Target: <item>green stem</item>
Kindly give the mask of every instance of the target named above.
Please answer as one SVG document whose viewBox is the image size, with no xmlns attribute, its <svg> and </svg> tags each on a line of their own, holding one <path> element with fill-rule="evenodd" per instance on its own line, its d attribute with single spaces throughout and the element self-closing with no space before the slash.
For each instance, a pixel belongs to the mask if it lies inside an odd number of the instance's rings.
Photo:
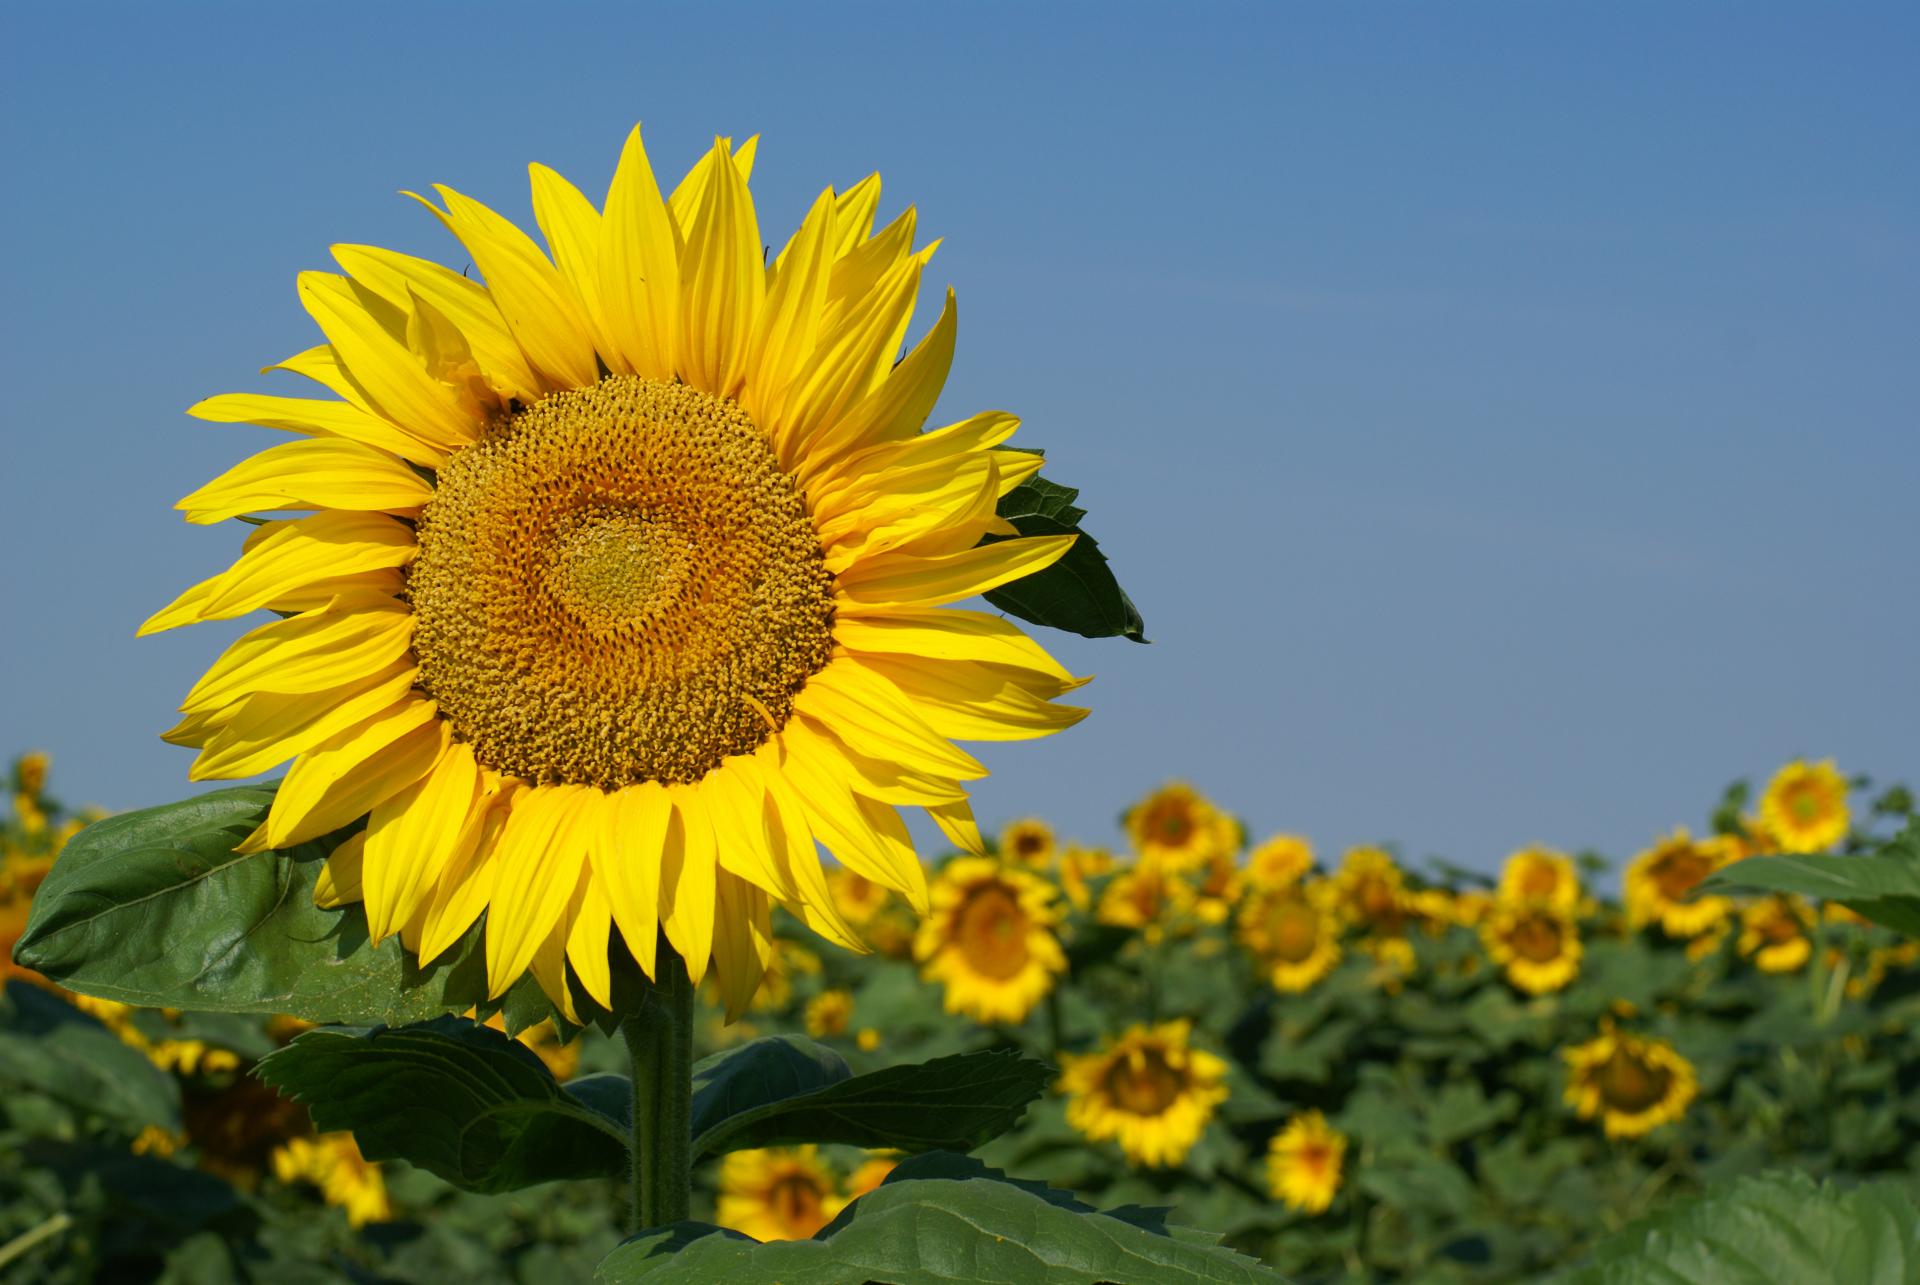
<svg viewBox="0 0 1920 1285">
<path fill-rule="evenodd" d="M 690 1217 L 692 1144 L 691 1118 L 693 989 L 681 958 L 663 945 L 658 955 L 657 980 L 638 1008 L 621 1023 L 620 1031 L 629 1051 L 633 1089 L 631 1163 L 631 1210 L 633 1230 L 661 1227 Z"/>
<path fill-rule="evenodd" d="M 59 1235 L 74 1224 L 70 1215 L 62 1212 L 53 1215 L 37 1225 L 0 1246 L 0 1268 L 20 1257 L 41 1243 Z"/>
</svg>

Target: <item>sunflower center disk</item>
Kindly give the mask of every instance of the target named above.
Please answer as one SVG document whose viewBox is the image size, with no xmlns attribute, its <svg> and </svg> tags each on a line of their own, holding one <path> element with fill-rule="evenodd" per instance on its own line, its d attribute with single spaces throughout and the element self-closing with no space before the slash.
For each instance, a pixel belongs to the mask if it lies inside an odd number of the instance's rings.
<svg viewBox="0 0 1920 1285">
<path fill-rule="evenodd" d="M 1109 1072 L 1106 1087 L 1116 1106 L 1122 1111 L 1141 1116 L 1156 1116 L 1167 1110 L 1178 1097 L 1183 1086 L 1183 1077 L 1169 1065 L 1164 1055 L 1158 1049 L 1142 1049 L 1136 1058 L 1124 1057 L 1118 1060 Z"/>
<path fill-rule="evenodd" d="M 1004 981 L 1020 974 L 1027 965 L 1030 954 L 1027 939 L 1029 924 L 1027 915 L 1013 895 L 997 885 L 989 885 L 973 893 L 964 904 L 957 917 L 955 936 L 968 965 L 974 972 L 997 981 Z"/>
<path fill-rule="evenodd" d="M 573 783 L 612 789 L 645 781 L 695 782 L 728 756 L 752 751 L 789 718 L 793 697 L 831 655 L 831 580 L 806 506 L 757 426 L 732 403 L 683 386 L 615 375 L 590 388 L 558 393 L 503 421 L 445 463 L 420 521 L 418 557 L 408 573 L 421 685 L 482 764 L 542 784 Z"/>
<path fill-rule="evenodd" d="M 1619 1050 L 1605 1063 L 1600 1075 L 1602 1094 L 1608 1105 L 1617 1110 L 1628 1112 L 1640 1112 L 1661 1101 L 1666 1095 L 1672 1075 L 1663 1068 L 1655 1068 L 1624 1050 Z"/>
</svg>

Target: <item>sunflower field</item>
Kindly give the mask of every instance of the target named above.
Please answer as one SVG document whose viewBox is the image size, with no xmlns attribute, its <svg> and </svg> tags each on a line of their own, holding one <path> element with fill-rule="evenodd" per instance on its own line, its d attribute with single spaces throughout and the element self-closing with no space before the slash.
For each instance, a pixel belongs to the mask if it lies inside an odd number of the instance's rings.
<svg viewBox="0 0 1920 1285">
<path fill-rule="evenodd" d="M 807 1087 L 823 1061 L 848 1085 L 907 1064 L 949 1068 L 969 1089 L 914 1149 L 782 1141 L 809 1127 L 722 1123 L 741 1142 L 697 1166 L 694 1216 L 769 1245 L 810 1240 L 888 1179 L 1001 1174 L 1066 1206 L 1107 1210 L 1116 1226 L 1171 1227 L 1215 1256 L 1126 1279 L 1258 1279 L 1256 1261 L 1295 1281 L 1788 1280 L 1809 1264 L 1840 1279 L 1913 1280 L 1920 941 L 1900 931 L 1920 858 L 1911 794 L 1795 761 L 1756 795 L 1736 784 L 1689 829 L 1650 830 L 1647 849 L 1623 863 L 1535 846 L 1511 854 L 1494 878 L 1376 846 L 1321 853 L 1304 837 L 1255 829 L 1188 786 L 1170 783 L 1127 808 L 1110 847 L 1069 841 L 1035 818 L 1005 825 L 984 857 L 954 852 L 933 869 L 928 915 L 846 867 L 827 872 L 837 912 L 874 947 L 866 956 L 830 948 L 796 918 L 777 917 L 765 981 L 736 1014 L 710 977 L 695 1008 L 696 1107 L 744 1050 Z M 627 1057 L 604 1031 L 511 1003 L 483 1022 L 450 1018 L 403 1030 L 314 1024 L 284 1016 L 138 1008 L 77 994 L 9 961 L 0 1037 L 0 1280 L 543 1281 L 591 1278 L 623 1238 L 623 1177 L 592 1170 L 476 1113 L 429 1070 L 435 1045 L 470 1048 L 517 1089 L 586 1099 Z M 0 942 L 8 959 L 55 857 L 87 821 L 53 798 L 43 755 L 16 759 L 0 877 Z M 1741 1277 L 1701 1247 L 1726 1238 L 1714 1202 L 1729 1200 L 1766 1273 Z M 888 1094 L 819 1105 L 885 1132 L 916 1086 L 897 1076 Z M 372 1076 L 353 1057 L 386 1046 Z M 398 1106 L 369 1112 L 373 1083 Z"/>
</svg>

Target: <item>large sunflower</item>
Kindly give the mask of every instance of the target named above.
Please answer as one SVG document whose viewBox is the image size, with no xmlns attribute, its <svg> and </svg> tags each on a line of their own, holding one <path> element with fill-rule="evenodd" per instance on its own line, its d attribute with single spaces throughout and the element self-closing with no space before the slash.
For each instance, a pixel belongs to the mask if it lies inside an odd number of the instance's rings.
<svg viewBox="0 0 1920 1285">
<path fill-rule="evenodd" d="M 279 364 L 336 394 L 336 400 L 224 394 L 191 408 L 201 419 L 259 424 L 296 433 L 180 501 L 189 522 L 210 523 L 267 511 L 313 511 L 257 526 L 233 568 L 191 588 L 142 627 L 147 632 L 269 608 L 285 616 L 244 635 L 191 691 L 169 740 L 199 748 L 194 779 L 247 777 L 292 759 L 266 819 L 239 850 L 288 847 L 368 817 L 365 842 L 335 854 L 334 895 L 358 890 L 374 940 L 396 933 L 425 960 L 446 951 L 484 911 L 487 985 L 497 996 L 528 970 L 566 1008 L 565 964 L 606 1005 L 612 928 L 651 975 L 660 931 L 697 982 L 712 962 L 736 1015 L 759 983 L 775 901 L 842 946 L 860 946 L 829 893 L 814 844 L 925 912 L 928 886 L 897 807 L 923 807 L 959 847 L 982 849 L 963 785 L 986 769 L 952 740 L 1030 738 L 1069 727 L 1085 712 L 1051 703 L 1080 682 L 1002 617 L 947 606 L 1051 565 L 1073 537 L 1017 537 L 995 503 L 1039 467 L 1038 455 L 1002 448 L 1018 421 L 992 412 L 922 433 L 954 353 L 953 298 L 919 344 L 899 355 L 932 246 L 916 250 L 913 209 L 874 233 L 878 176 L 820 196 L 769 266 L 748 181 L 754 148 L 720 140 L 664 198 L 635 128 L 601 207 L 550 169 L 532 166 L 533 206 L 547 249 L 482 204 L 444 187 L 424 206 L 456 236 L 485 284 L 428 261 L 362 245 L 334 247 L 342 273 L 303 272 L 298 294 L 327 341 Z"/>
<path fill-rule="evenodd" d="M 1134 1025 L 1096 1052 L 1083 1055 L 1061 1054 L 1062 1073 L 1058 1088 L 1069 1095 L 1067 1121 L 1092 1141 L 1115 1140 L 1132 1164 L 1167 1168 L 1182 1162 L 1229 1091 L 1225 1081 L 1227 1066 L 1222 1058 L 1190 1046 L 1191 1023 L 1183 1020 L 1152 1026 Z"/>
</svg>

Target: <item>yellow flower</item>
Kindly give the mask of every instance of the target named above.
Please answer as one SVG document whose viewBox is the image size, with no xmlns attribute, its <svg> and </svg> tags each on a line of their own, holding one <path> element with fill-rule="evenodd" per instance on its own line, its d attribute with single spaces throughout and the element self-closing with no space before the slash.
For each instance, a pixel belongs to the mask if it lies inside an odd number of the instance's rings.
<svg viewBox="0 0 1920 1285">
<path fill-rule="evenodd" d="M 1635 857 L 1624 872 L 1624 890 L 1629 922 L 1634 928 L 1657 922 L 1669 937 L 1694 938 L 1721 923 L 1730 912 L 1732 903 L 1724 896 L 1710 895 L 1686 900 L 1709 874 L 1723 864 L 1729 850 L 1711 838 L 1695 842 L 1683 827 Z"/>
<path fill-rule="evenodd" d="M 1737 943 L 1740 954 L 1750 959 L 1762 971 L 1772 973 L 1793 972 L 1803 967 L 1811 956 L 1813 915 L 1798 897 L 1773 895 L 1758 899 L 1744 907 L 1741 913 L 1741 932 Z"/>
<path fill-rule="evenodd" d="M 318 1187 L 327 1204 L 345 1209 L 350 1225 L 357 1228 L 369 1223 L 391 1221 L 393 1214 L 379 1166 L 364 1159 L 350 1132 L 289 1139 L 272 1154 L 271 1163 L 276 1178 L 283 1183 L 305 1182 Z"/>
<path fill-rule="evenodd" d="M 1347 850 L 1333 879 L 1339 906 L 1347 922 L 1353 926 L 1377 930 L 1385 928 L 1390 936 L 1401 931 L 1407 910 L 1403 874 L 1389 853 L 1377 847 L 1361 846 Z"/>
<path fill-rule="evenodd" d="M 144 1045 L 148 1058 L 159 1069 L 186 1075 L 213 1075 L 238 1069 L 241 1061 L 233 1051 L 211 1046 L 202 1040 L 163 1038 Z"/>
<path fill-rule="evenodd" d="M 185 1137 L 157 1125 L 148 1125 L 130 1142 L 130 1150 L 137 1155 L 151 1155 L 162 1158 L 173 1155 L 186 1141 Z"/>
<path fill-rule="evenodd" d="M 1285 888 L 1298 883 L 1313 869 L 1314 853 L 1310 842 L 1302 836 L 1283 834 L 1273 836 L 1254 849 L 1249 858 L 1245 877 L 1254 888 L 1269 889 Z"/>
<path fill-rule="evenodd" d="M 1578 976 L 1583 947 L 1569 904 L 1544 897 L 1525 901 L 1499 900 L 1480 929 L 1484 945 L 1493 962 L 1503 968 L 1510 984 L 1529 995 L 1542 995 L 1563 989 Z"/>
<path fill-rule="evenodd" d="M 1201 922 L 1211 924 L 1223 923 L 1231 915 L 1234 904 L 1239 900 L 1244 880 L 1231 850 L 1222 850 L 1209 856 L 1194 888 L 1194 913 Z"/>
<path fill-rule="evenodd" d="M 596 1002 L 611 1004 L 609 944 L 614 928 L 650 976 L 661 931 L 697 984 L 712 966 L 736 1018 L 759 986 L 776 901 L 840 946 L 861 948 L 829 892 L 814 844 L 925 912 L 928 886 L 899 806 L 923 807 L 959 847 L 984 850 L 963 789 L 987 769 L 952 740 L 1045 736 L 1085 714 L 1052 701 L 1081 683 L 1002 616 L 948 607 L 1057 562 L 1074 536 L 1018 537 L 994 505 L 1041 466 L 1037 453 L 999 449 L 1018 421 L 996 411 L 923 434 L 954 352 L 952 300 L 913 351 L 896 359 L 932 248 L 914 249 L 915 212 L 873 233 L 878 177 L 818 195 L 800 228 L 768 262 L 748 179 L 755 147 L 720 139 L 665 198 L 635 129 L 626 142 L 603 209 L 548 168 L 533 167 L 533 210 L 553 256 L 486 206 L 442 186 L 427 207 L 458 239 L 481 280 L 381 248 L 336 246 L 342 273 L 302 273 L 298 293 L 325 340 L 278 367 L 318 382 L 339 400 L 224 394 L 193 406 L 195 416 L 294 432 L 179 502 L 189 522 L 210 524 L 260 511 L 311 513 L 254 527 L 234 567 L 190 589 L 144 624 L 143 633 L 270 608 L 285 615 L 244 634 L 189 692 L 169 741 L 199 748 L 193 779 L 249 777 L 292 759 L 266 818 L 236 851 L 283 849 L 369 817 L 366 832 L 330 857 L 329 903 L 363 899 L 373 940 L 397 934 L 425 962 L 441 956 L 483 913 L 489 994 L 530 973 L 570 1015 L 566 964 Z"/>
<path fill-rule="evenodd" d="M 1322 1112 L 1315 1110 L 1293 1117 L 1269 1144 L 1267 1164 L 1269 1191 L 1290 1208 L 1310 1214 L 1320 1214 L 1328 1208 L 1340 1188 L 1347 1137 L 1328 1125 Z"/>
<path fill-rule="evenodd" d="M 1114 926 L 1136 928 L 1150 941 L 1160 941 L 1167 924 L 1187 913 L 1193 907 L 1193 889 L 1177 876 L 1154 864 L 1141 863 L 1124 870 L 1112 878 L 1103 889 L 1094 915 L 1098 922 Z"/>
<path fill-rule="evenodd" d="M 849 991 L 833 988 L 810 999 L 804 1009 L 804 1024 L 808 1034 L 817 1039 L 842 1036 L 848 1031 L 853 1010 L 853 1000 Z"/>
<path fill-rule="evenodd" d="M 45 788 L 50 762 L 49 756 L 44 751 L 28 751 L 15 760 L 13 774 L 16 791 L 30 800 L 37 800 Z"/>
<path fill-rule="evenodd" d="M 1465 928 L 1477 928 L 1490 913 L 1495 903 L 1495 895 L 1480 889 L 1467 889 L 1455 894 L 1452 901 L 1453 920 Z"/>
<path fill-rule="evenodd" d="M 1763 825 L 1767 835 L 1785 851 L 1803 853 L 1822 852 L 1838 844 L 1847 834 L 1851 820 L 1847 802 L 1848 784 L 1830 759 L 1815 763 L 1796 760 L 1782 767 L 1770 782 L 1762 798 L 1760 808 Z"/>
<path fill-rule="evenodd" d="M 828 876 L 830 890 L 839 913 L 848 924 L 855 927 L 863 927 L 888 905 L 891 895 L 885 887 L 846 867 L 835 867 Z"/>
<path fill-rule="evenodd" d="M 864 1052 L 872 1052 L 878 1048 L 882 1041 L 879 1031 L 875 1028 L 867 1027 L 859 1030 L 856 1034 L 856 1043 L 859 1049 Z"/>
<path fill-rule="evenodd" d="M 799 976 L 818 976 L 823 968 L 818 955 L 798 943 L 786 938 L 775 938 L 767 958 L 762 986 L 752 1001 L 752 1010 L 762 1012 L 782 1012 L 792 1001 L 794 979 Z"/>
<path fill-rule="evenodd" d="M 1521 849 L 1511 854 L 1504 865 L 1497 889 L 1497 896 L 1508 901 L 1544 901 L 1573 914 L 1581 901 L 1581 889 L 1575 865 L 1570 857 L 1547 848 L 1536 846 Z"/>
<path fill-rule="evenodd" d="M 1000 834 L 998 851 L 1002 860 L 1031 871 L 1044 871 L 1050 867 L 1056 854 L 1056 843 L 1053 831 L 1044 821 L 1028 818 L 1010 823 Z"/>
<path fill-rule="evenodd" d="M 1242 904 L 1237 923 L 1239 938 L 1262 964 L 1274 989 L 1284 993 L 1304 992 L 1328 974 L 1340 960 L 1339 922 L 1329 911 L 1330 888 L 1323 883 L 1258 888 Z"/>
<path fill-rule="evenodd" d="M 1163 786 L 1133 806 L 1126 815 L 1125 824 L 1136 853 L 1143 863 L 1156 864 L 1174 872 L 1197 868 L 1219 851 L 1236 852 L 1239 846 L 1238 824 L 1187 784 L 1175 782 Z"/>
<path fill-rule="evenodd" d="M 1061 887 L 1076 910 L 1085 911 L 1091 903 L 1090 881 L 1110 874 L 1115 869 L 1115 861 L 1110 851 L 1068 844 L 1061 854 L 1059 871 Z"/>
<path fill-rule="evenodd" d="M 39 836 L 46 828 L 46 816 L 38 806 L 35 797 L 24 792 L 14 794 L 12 801 L 15 822 L 28 837 Z"/>
<path fill-rule="evenodd" d="M 932 888 L 932 912 L 919 928 L 913 949 L 925 980 L 942 984 L 946 1011 L 966 1015 L 984 1023 L 1019 1023 L 1052 988 L 1056 977 L 1067 969 L 1065 955 L 1052 929 L 1060 917 L 1053 888 L 1036 877 L 987 858 L 958 858 L 942 869 Z"/>
<path fill-rule="evenodd" d="M 717 1223 L 761 1241 L 796 1240 L 812 1237 L 848 1203 L 836 1192 L 834 1175 L 819 1157 L 817 1146 L 736 1151 L 727 1155 L 720 1165 Z"/>
<path fill-rule="evenodd" d="M 846 1184 L 846 1195 L 849 1200 L 855 1199 L 877 1188 L 898 1165 L 900 1157 L 897 1153 L 883 1153 L 874 1155 L 857 1167 L 849 1177 Z"/>
<path fill-rule="evenodd" d="M 1662 1040 L 1621 1033 L 1605 1022 L 1599 1038 L 1563 1052 L 1570 1071 L 1564 1099 L 1584 1121 L 1600 1116 L 1607 1138 L 1639 1137 L 1665 1123 L 1681 1118 L 1698 1090 L 1693 1065 Z"/>
<path fill-rule="evenodd" d="M 1214 1054 L 1190 1047 L 1191 1023 L 1183 1020 L 1152 1026 L 1134 1025 L 1091 1055 L 1061 1054 L 1060 1091 L 1069 1094 L 1067 1121 L 1092 1141 L 1114 1140 L 1135 1166 L 1170 1167 L 1182 1162 L 1229 1091 L 1225 1083 L 1226 1063 Z"/>
</svg>

